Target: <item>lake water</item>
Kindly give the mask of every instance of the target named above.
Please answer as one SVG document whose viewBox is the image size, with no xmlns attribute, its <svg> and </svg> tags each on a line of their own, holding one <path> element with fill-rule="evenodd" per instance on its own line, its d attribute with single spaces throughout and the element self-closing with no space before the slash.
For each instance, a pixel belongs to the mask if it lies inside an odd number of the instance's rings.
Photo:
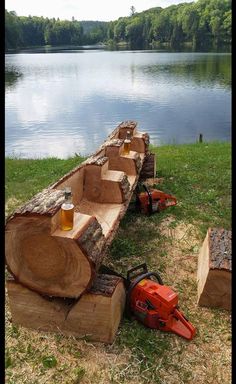
<svg viewBox="0 0 236 384">
<path fill-rule="evenodd" d="M 26 158 L 52 157 L 66 158 L 75 154 L 89 155 L 96 150 L 120 122 L 127 120 L 134 120 L 138 122 L 139 131 L 149 132 L 151 143 L 158 146 L 164 144 L 196 142 L 201 132 L 204 141 L 220 140 L 231 141 L 231 54 L 221 53 L 197 53 L 157 51 L 109 51 L 102 49 L 75 49 L 66 51 L 61 51 L 8 54 L 5 55 L 6 78 L 5 111 L 5 155 Z"/>
</svg>

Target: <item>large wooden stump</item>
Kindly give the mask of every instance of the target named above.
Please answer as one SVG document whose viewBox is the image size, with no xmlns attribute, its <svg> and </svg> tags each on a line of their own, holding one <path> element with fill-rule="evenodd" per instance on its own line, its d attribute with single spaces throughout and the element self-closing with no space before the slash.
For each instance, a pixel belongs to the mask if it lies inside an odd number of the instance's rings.
<svg viewBox="0 0 236 384">
<path fill-rule="evenodd" d="M 147 134 L 137 131 L 137 122 L 127 121 L 119 125 L 97 151 L 97 152 L 53 184 L 39 193 L 23 206 L 8 217 L 6 224 L 6 262 L 10 272 L 18 282 L 32 290 L 39 293 L 57 297 L 77 298 L 90 288 L 103 259 L 105 250 L 112 240 L 121 220 L 127 209 L 133 192 L 137 184 L 145 158 L 149 154 L 148 149 L 149 138 Z M 74 226 L 72 231 L 61 231 L 60 226 L 60 208 L 64 198 L 64 190 L 67 186 L 71 187 L 75 209 Z M 131 150 L 129 155 L 124 155 L 124 138 L 128 129 L 132 132 Z"/>
<path fill-rule="evenodd" d="M 224 309 L 231 310 L 231 279 L 232 263 L 231 240 L 231 232 L 224 229 L 209 228 L 201 249 L 199 254 L 197 278 L 198 282 L 198 303 L 200 306 L 219 307 Z"/>
<path fill-rule="evenodd" d="M 7 286 L 9 301 L 13 324 L 20 325 L 34 330 L 59 333 L 66 335 L 71 335 L 77 337 L 84 337 L 92 341 L 98 341 L 112 344 L 123 313 L 125 302 L 125 291 L 122 279 L 118 277 L 104 274 L 99 274 L 94 280 L 92 286 L 79 300 L 73 299 L 67 299 L 43 296 L 27 288 L 11 279 L 7 280 Z"/>
</svg>

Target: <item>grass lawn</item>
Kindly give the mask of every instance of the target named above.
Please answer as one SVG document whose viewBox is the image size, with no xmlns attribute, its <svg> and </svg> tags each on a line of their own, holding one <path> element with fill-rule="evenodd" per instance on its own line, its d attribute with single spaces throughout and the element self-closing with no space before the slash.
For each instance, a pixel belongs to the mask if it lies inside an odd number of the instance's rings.
<svg viewBox="0 0 236 384">
<path fill-rule="evenodd" d="M 130 268 L 145 261 L 150 271 L 159 271 L 165 284 L 169 285 L 179 293 L 179 307 L 197 328 L 197 336 L 190 343 L 174 334 L 148 329 L 135 321 L 122 320 L 114 344 L 92 343 L 71 337 L 28 330 L 11 324 L 11 316 L 6 295 L 6 383 L 48 384 L 61 383 L 65 384 L 88 383 L 106 384 L 111 383 L 152 384 L 206 384 L 231 384 L 231 315 L 228 311 L 197 306 L 197 283 L 196 279 L 198 254 L 208 227 L 223 227 L 231 230 L 231 143 L 196 143 L 198 144 L 164 146 L 150 148 L 157 156 L 157 176 L 160 180 L 157 188 L 177 196 L 177 205 L 150 217 L 143 216 L 128 210 L 121 223 L 117 234 L 104 261 L 105 264 L 123 274 Z M 42 189 L 52 183 L 84 159 L 77 157 L 66 160 L 52 159 L 30 160 L 6 159 L 6 215 Z"/>
</svg>

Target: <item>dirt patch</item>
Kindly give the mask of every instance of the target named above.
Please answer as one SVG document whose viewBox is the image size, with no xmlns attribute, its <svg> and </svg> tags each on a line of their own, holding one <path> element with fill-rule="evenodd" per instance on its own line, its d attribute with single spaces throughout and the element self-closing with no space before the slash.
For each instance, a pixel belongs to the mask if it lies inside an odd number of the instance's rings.
<svg viewBox="0 0 236 384">
<path fill-rule="evenodd" d="M 159 227 L 159 229 L 162 235 L 166 236 L 183 243 L 187 242 L 190 245 L 195 245 L 197 244 L 195 243 L 199 241 L 199 236 L 194 225 L 190 224 L 187 224 L 183 222 L 177 222 L 176 224 L 176 219 L 172 216 L 167 216 L 161 223 Z"/>
</svg>

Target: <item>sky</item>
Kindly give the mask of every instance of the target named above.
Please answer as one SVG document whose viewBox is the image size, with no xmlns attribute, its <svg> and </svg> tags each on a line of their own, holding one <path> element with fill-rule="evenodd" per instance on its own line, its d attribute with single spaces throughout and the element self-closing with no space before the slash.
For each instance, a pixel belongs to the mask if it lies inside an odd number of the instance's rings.
<svg viewBox="0 0 236 384">
<path fill-rule="evenodd" d="M 120 17 L 129 16 L 131 6 L 135 7 L 136 13 L 154 7 L 159 7 L 164 8 L 170 5 L 185 2 L 191 2 L 194 0 L 113 0 L 42 0 L 38 1 L 34 0 L 5 0 L 5 9 L 16 12 L 18 16 L 41 16 L 51 18 L 55 17 L 61 20 L 71 20 L 73 16 L 77 20 L 92 20 L 109 21 L 118 19 Z"/>
</svg>

